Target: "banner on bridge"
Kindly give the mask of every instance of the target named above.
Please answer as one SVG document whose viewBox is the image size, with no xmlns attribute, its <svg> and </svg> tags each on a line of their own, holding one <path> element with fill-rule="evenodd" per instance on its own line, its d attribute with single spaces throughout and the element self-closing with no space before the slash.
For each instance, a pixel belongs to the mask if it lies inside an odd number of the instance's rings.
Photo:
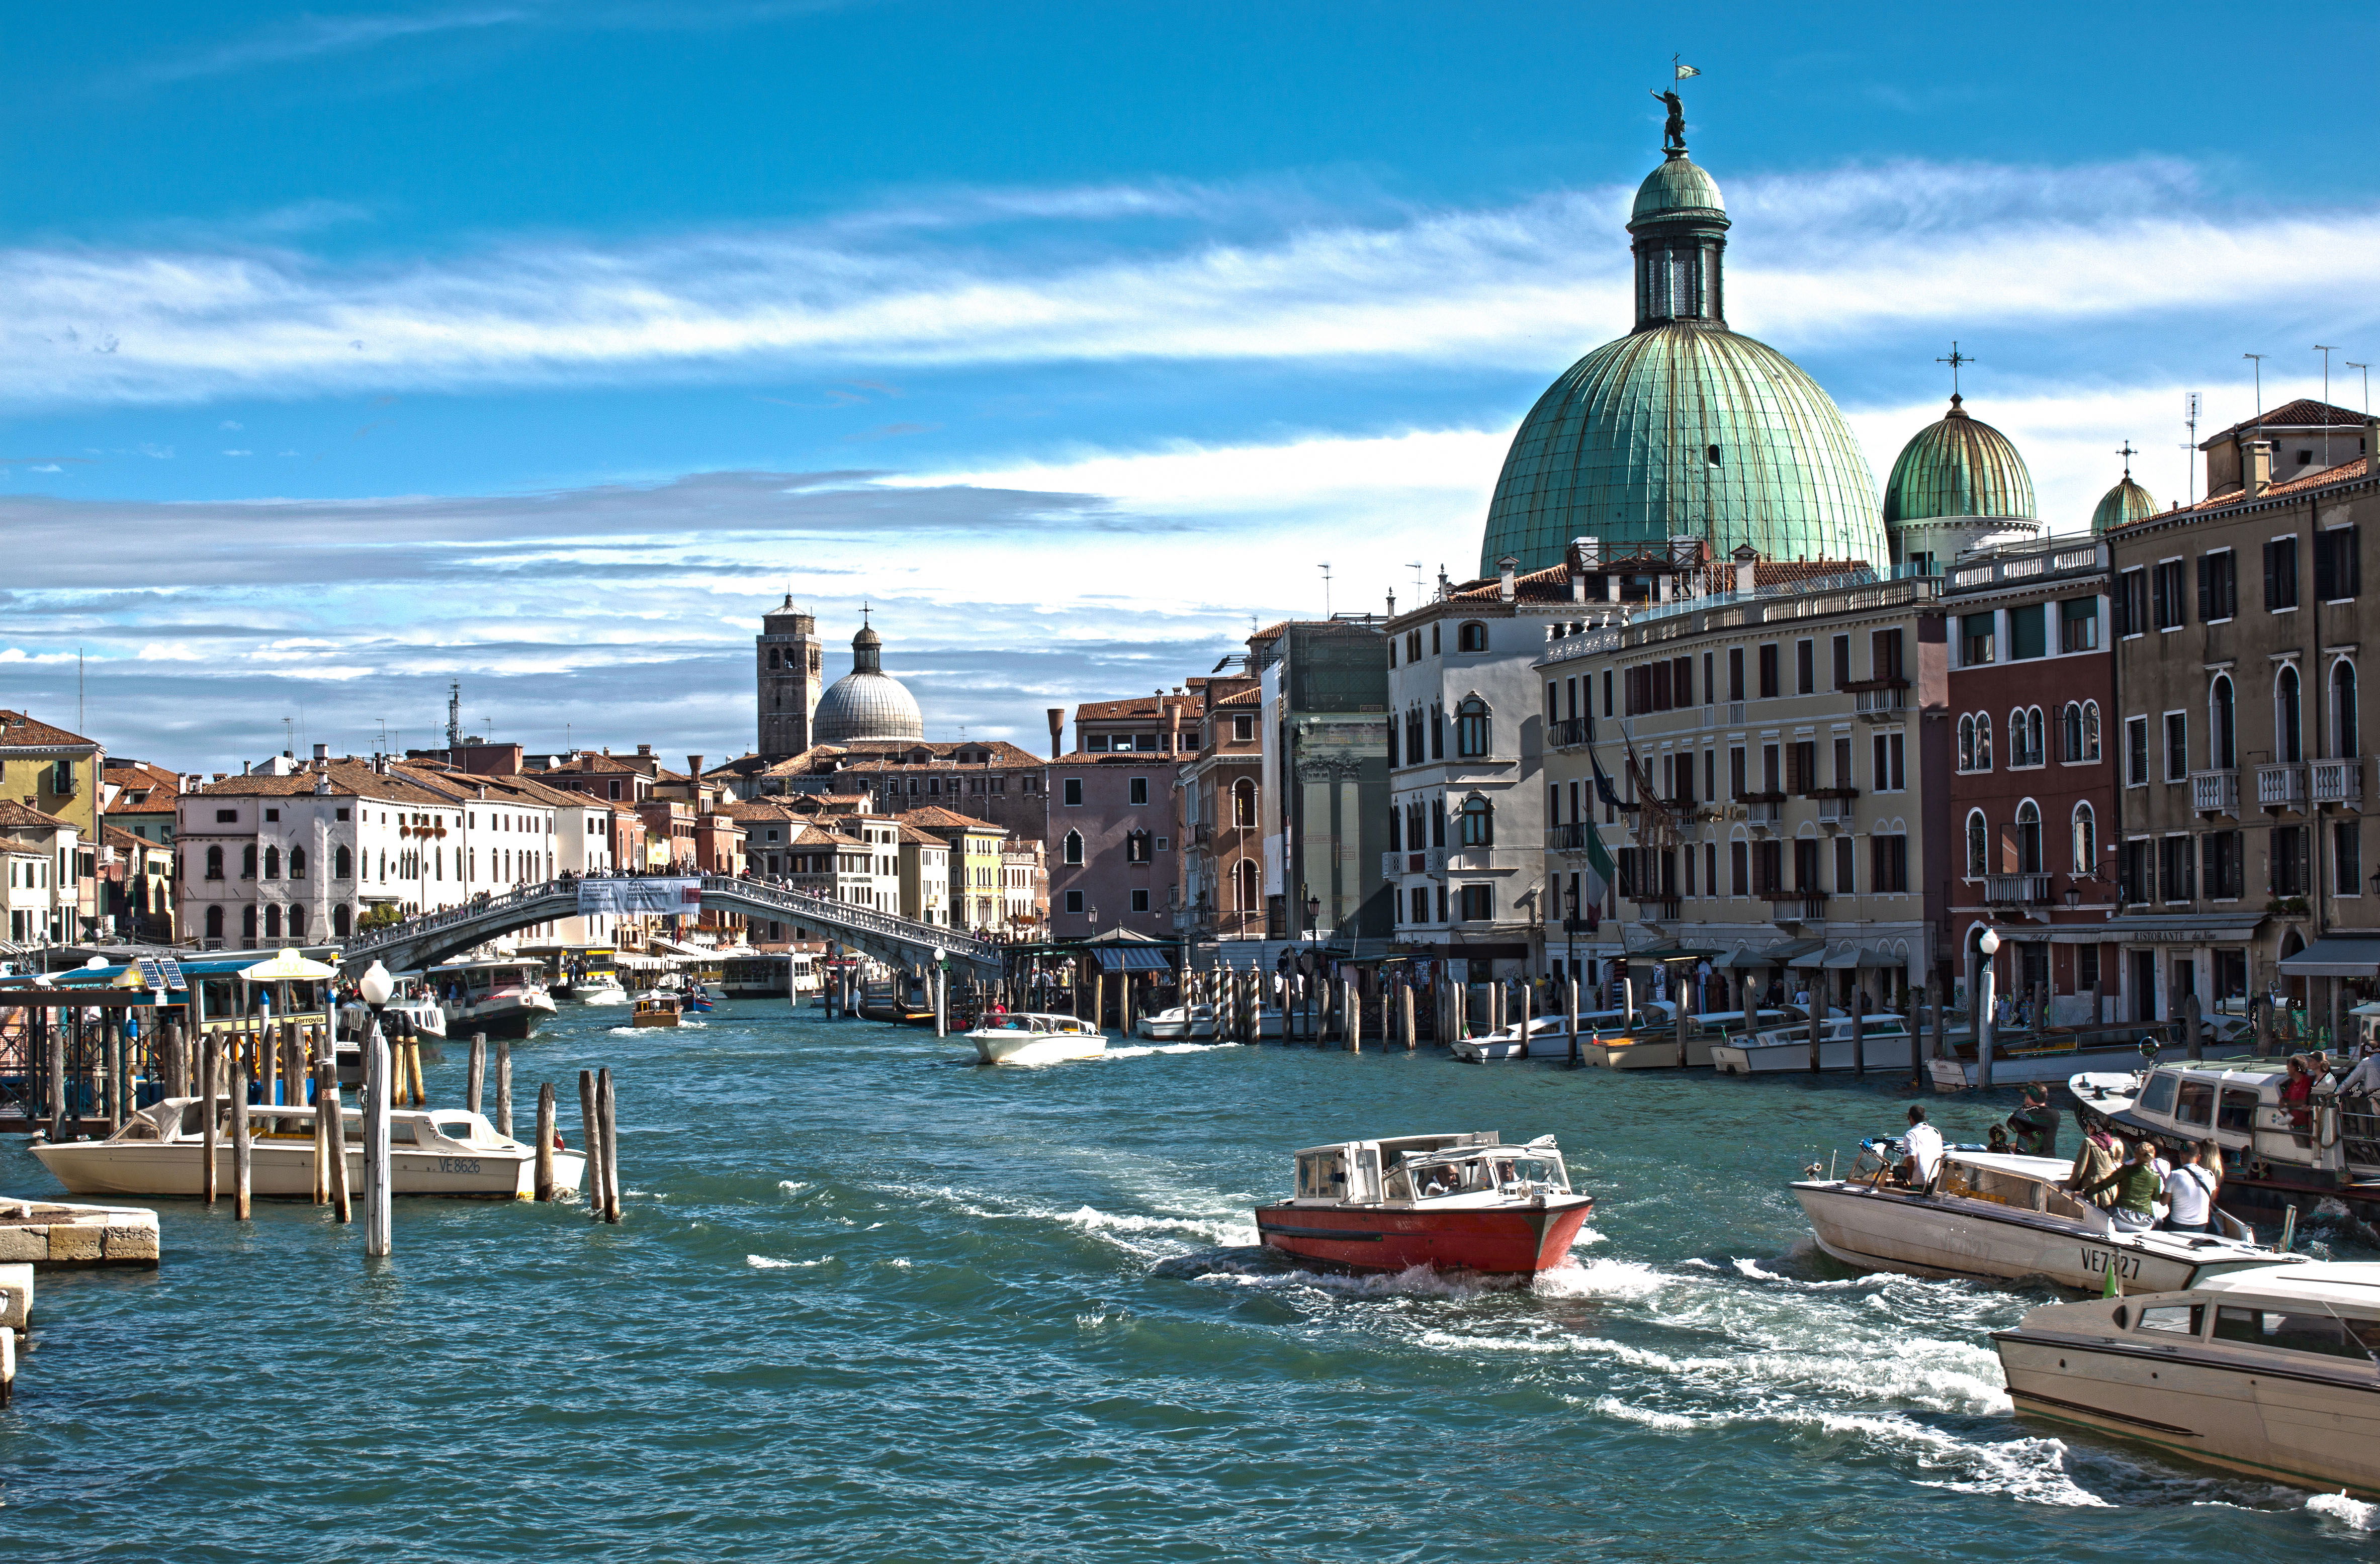
<svg viewBox="0 0 2380 1564">
<path fill-rule="evenodd" d="M 578 888 L 578 911 L 581 915 L 690 915 L 699 911 L 701 880 L 698 878 L 582 879 Z"/>
</svg>

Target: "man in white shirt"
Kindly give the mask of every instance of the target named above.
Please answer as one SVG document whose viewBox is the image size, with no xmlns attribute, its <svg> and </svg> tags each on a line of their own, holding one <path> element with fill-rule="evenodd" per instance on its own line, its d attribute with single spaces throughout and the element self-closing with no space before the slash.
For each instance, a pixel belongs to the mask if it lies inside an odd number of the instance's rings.
<svg viewBox="0 0 2380 1564">
<path fill-rule="evenodd" d="M 2168 1231 L 2205 1232 L 2210 1225 L 2213 1198 L 2219 1184 L 2219 1174 L 2205 1165 L 2212 1145 L 2200 1146 L 2195 1159 L 2182 1162 L 2164 1176 L 2162 1189 L 2169 1209 L 2163 1226 Z"/>
<path fill-rule="evenodd" d="M 1904 1156 L 1901 1166 L 1904 1182 L 1913 1187 L 1923 1187 L 1931 1183 L 1940 1161 L 1944 1145 L 1940 1133 L 1928 1123 L 1924 1107 L 1913 1105 L 1908 1109 L 1909 1129 L 1903 1137 Z"/>
<path fill-rule="evenodd" d="M 2362 1095 L 2380 1095 L 2380 1048 L 2370 1042 L 2362 1046 L 2362 1056 L 2352 1071 L 2343 1080 L 2338 1089 L 2339 1096 Z"/>
</svg>

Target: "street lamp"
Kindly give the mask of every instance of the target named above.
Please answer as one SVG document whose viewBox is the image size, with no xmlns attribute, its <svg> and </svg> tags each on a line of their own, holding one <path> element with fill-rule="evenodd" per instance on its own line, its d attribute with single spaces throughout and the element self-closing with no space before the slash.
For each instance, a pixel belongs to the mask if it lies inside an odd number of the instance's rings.
<svg viewBox="0 0 2380 1564">
<path fill-rule="evenodd" d="M 2002 942 L 1996 929 L 1986 925 L 1977 941 L 1977 949 L 1983 959 L 1978 968 L 1970 1024 L 1976 1040 L 1977 1064 L 1976 1087 L 1988 1090 L 1993 1085 L 1994 1023 L 1996 972 L 1994 959 Z"/>
<path fill-rule="evenodd" d="M 1318 919 L 1321 904 L 1318 896 L 1308 894 L 1305 907 L 1309 940 L 1318 943 Z"/>
</svg>

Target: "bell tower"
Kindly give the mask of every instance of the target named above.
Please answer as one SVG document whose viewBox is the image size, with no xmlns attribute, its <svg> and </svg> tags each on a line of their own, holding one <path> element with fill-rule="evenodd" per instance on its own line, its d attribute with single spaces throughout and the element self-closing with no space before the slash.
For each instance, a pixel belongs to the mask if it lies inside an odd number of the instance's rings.
<svg viewBox="0 0 2380 1564">
<path fill-rule="evenodd" d="M 781 607 L 765 614 L 763 631 L 756 639 L 759 752 L 765 760 L 783 759 L 812 747 L 813 718 L 820 695 L 821 653 L 813 615 L 794 611 L 789 593 Z"/>
</svg>

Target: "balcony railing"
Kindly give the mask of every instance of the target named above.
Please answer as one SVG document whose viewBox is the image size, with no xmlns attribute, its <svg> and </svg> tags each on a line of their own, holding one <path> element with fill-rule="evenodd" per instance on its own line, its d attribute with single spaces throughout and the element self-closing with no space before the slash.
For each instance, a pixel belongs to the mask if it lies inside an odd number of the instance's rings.
<svg viewBox="0 0 2380 1564">
<path fill-rule="evenodd" d="M 1774 903 L 1794 901 L 1824 902 L 1829 894 L 1823 890 L 1812 887 L 1790 888 L 1779 886 L 1772 886 L 1757 892 L 1758 898 Z"/>
<path fill-rule="evenodd" d="M 2362 789 L 2362 758 L 2358 757 L 2313 762 L 2311 766 L 2310 800 L 2317 806 L 2333 805 L 2360 809 Z"/>
<path fill-rule="evenodd" d="M 1548 829 L 1548 843 L 1549 850 L 1560 852 L 1584 852 L 1587 850 L 1590 835 L 1596 829 L 1590 822 L 1572 822 L 1554 826 Z"/>
<path fill-rule="evenodd" d="M 1634 898 L 1641 918 L 1647 920 L 1680 920 L 1682 915 L 1682 898 L 1654 893 Z"/>
<path fill-rule="evenodd" d="M 1588 741 L 1588 723 L 1585 718 L 1572 718 L 1548 723 L 1548 746 L 1558 751 L 1584 746 Z"/>
<path fill-rule="evenodd" d="M 1908 692 L 1906 681 L 1870 681 L 1870 687 L 1854 687 L 1854 711 L 1858 715 L 1875 721 L 1902 715 L 1908 709 Z"/>
<path fill-rule="evenodd" d="M 1985 900 L 1992 904 L 2030 906 L 2046 905 L 2050 902 L 2050 876 L 2046 873 L 2010 873 L 1985 875 Z"/>
<path fill-rule="evenodd" d="M 2302 812 L 2307 803 L 2307 779 L 2305 766 L 2294 763 L 2258 765 L 2255 777 L 2258 807 L 2268 810 Z"/>
<path fill-rule="evenodd" d="M 2237 770 L 2228 769 L 2192 772 L 2189 777 L 2193 812 L 2204 814 L 2222 814 L 2236 817 L 2239 809 L 2239 778 Z"/>
<path fill-rule="evenodd" d="M 1822 827 L 1848 827 L 1852 821 L 1854 790 L 1829 790 L 1811 795 L 1818 799 L 1817 818 Z"/>
<path fill-rule="evenodd" d="M 1741 727 L 1744 725 L 1744 701 L 1733 700 L 1728 704 L 1728 725 L 1731 727 Z"/>
<path fill-rule="evenodd" d="M 1783 806 L 1781 794 L 1753 798 L 1746 803 L 1748 823 L 1755 828 L 1775 828 L 1780 824 Z"/>
</svg>

